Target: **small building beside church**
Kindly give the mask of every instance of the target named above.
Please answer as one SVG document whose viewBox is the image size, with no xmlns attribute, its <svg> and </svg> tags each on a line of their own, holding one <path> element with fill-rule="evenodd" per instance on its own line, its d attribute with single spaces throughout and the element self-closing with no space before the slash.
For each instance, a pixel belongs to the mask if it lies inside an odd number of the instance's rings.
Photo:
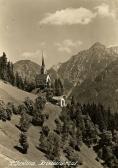
<svg viewBox="0 0 118 168">
<path fill-rule="evenodd" d="M 50 76 L 47 72 L 45 65 L 44 58 L 42 54 L 42 63 L 41 67 L 40 74 L 37 75 L 35 80 L 36 82 L 36 88 L 44 89 L 50 86 L 51 84 L 51 80 Z"/>
<path fill-rule="evenodd" d="M 66 101 L 64 97 L 65 96 L 53 96 L 52 100 L 53 99 L 54 102 L 55 100 L 55 104 L 59 105 L 61 107 L 65 107 L 66 105 Z"/>
</svg>

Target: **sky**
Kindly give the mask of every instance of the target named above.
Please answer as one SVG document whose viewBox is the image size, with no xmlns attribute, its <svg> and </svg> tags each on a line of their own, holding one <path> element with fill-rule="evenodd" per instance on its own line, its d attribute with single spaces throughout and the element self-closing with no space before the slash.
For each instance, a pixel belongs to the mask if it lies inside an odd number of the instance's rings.
<svg viewBox="0 0 118 168">
<path fill-rule="evenodd" d="M 4 51 L 9 59 L 13 62 L 20 60 L 31 60 L 41 65 L 42 50 L 45 58 L 45 63 L 48 68 L 58 63 L 68 60 L 71 56 L 76 54 L 80 51 L 88 48 L 96 42 L 100 42 L 107 46 L 118 46 L 118 0 L 0 0 L 0 55 Z"/>
</svg>

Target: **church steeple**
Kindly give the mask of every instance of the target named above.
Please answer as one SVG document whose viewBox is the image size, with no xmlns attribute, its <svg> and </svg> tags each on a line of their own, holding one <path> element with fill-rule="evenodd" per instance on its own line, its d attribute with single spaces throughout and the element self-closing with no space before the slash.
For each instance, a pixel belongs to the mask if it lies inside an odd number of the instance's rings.
<svg viewBox="0 0 118 168">
<path fill-rule="evenodd" d="M 45 66 L 44 60 L 43 51 L 42 52 L 42 66 Z"/>
<path fill-rule="evenodd" d="M 42 52 L 42 61 L 41 70 L 41 74 L 45 74 L 45 64 L 44 60 L 43 51 Z"/>
</svg>

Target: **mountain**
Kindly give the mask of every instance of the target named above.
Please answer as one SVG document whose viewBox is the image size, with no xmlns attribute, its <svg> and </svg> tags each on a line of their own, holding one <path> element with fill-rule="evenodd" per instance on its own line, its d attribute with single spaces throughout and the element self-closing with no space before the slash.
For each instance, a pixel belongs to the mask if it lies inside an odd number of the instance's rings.
<svg viewBox="0 0 118 168">
<path fill-rule="evenodd" d="M 57 72 L 58 72 L 59 76 L 63 79 L 73 83 L 73 85 L 76 85 L 78 82 L 79 86 L 84 80 L 88 78 L 92 80 L 101 72 L 114 60 L 118 57 L 118 55 L 113 49 L 109 49 L 107 48 L 102 44 L 98 42 L 93 45 L 93 46 L 86 50 L 82 51 L 81 51 L 76 55 L 72 56 L 67 62 L 61 64 Z"/>
<path fill-rule="evenodd" d="M 118 54 L 118 46 L 111 46 L 113 47 L 109 47 L 108 49 L 110 52 Z"/>
<path fill-rule="evenodd" d="M 53 65 L 52 67 L 57 73 L 58 70 L 62 64 L 63 63 L 58 63 L 57 65 Z"/>
<path fill-rule="evenodd" d="M 88 79 L 84 81 L 81 85 L 77 85 L 73 90 L 71 94 L 72 95 L 73 95 L 82 103 L 89 103 L 87 102 L 93 103 L 91 102 L 99 103 L 103 104 L 106 108 L 110 106 L 113 112 L 117 112 L 118 106 L 118 59 L 114 61 L 97 76 L 93 81 Z"/>
<path fill-rule="evenodd" d="M 57 78 L 58 78 L 58 74 L 56 70 L 52 67 L 52 68 L 49 69 L 48 72 L 49 73 L 51 78 L 53 81 Z"/>
<path fill-rule="evenodd" d="M 14 65 L 14 72 L 18 72 L 24 79 L 26 77 L 28 81 L 34 81 L 35 80 L 35 76 L 40 73 L 40 65 L 37 64 L 29 60 L 19 60 L 21 61 L 17 61 Z"/>
</svg>

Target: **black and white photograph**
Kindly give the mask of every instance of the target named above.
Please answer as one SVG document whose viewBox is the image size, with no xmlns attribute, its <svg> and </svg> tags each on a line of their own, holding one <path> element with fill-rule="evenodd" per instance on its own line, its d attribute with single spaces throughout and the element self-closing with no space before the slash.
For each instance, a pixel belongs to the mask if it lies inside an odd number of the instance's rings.
<svg viewBox="0 0 118 168">
<path fill-rule="evenodd" d="M 118 0 L 0 0 L 0 168 L 118 168 Z"/>
</svg>

